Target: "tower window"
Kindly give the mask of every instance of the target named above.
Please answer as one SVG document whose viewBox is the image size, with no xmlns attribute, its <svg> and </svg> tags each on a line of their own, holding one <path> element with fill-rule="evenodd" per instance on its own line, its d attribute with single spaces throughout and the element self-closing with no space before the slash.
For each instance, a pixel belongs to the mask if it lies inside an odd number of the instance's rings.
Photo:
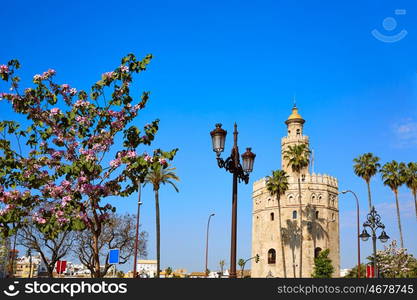
<svg viewBox="0 0 417 300">
<path fill-rule="evenodd" d="M 274 221 L 274 213 L 271 213 L 270 216 L 271 221 Z"/>
<path fill-rule="evenodd" d="M 332 213 L 332 221 L 336 220 L 335 219 L 335 215 L 336 214 Z"/>
<path fill-rule="evenodd" d="M 297 129 L 296 132 L 297 136 L 301 134 L 301 133 L 300 129 Z"/>
<path fill-rule="evenodd" d="M 270 249 L 268 252 L 268 264 L 275 264 L 276 262 L 276 251 L 274 249 Z"/>
<path fill-rule="evenodd" d="M 297 211 L 294 210 L 292 214 L 292 217 L 293 219 L 297 219 Z"/>
<path fill-rule="evenodd" d="M 318 219 L 319 217 L 319 211 L 315 211 L 315 218 Z"/>
</svg>

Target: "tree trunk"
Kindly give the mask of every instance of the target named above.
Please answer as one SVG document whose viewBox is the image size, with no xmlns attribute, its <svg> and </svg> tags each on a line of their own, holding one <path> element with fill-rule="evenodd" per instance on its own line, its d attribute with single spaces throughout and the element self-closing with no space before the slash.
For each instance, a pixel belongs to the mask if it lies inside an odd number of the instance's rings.
<svg viewBox="0 0 417 300">
<path fill-rule="evenodd" d="M 278 203 L 278 207 L 279 227 L 279 233 L 281 245 L 282 258 L 283 268 L 284 278 L 287 278 L 286 268 L 286 264 L 284 247 L 284 243 L 282 235 L 282 223 L 281 212 L 280 199 L 280 195 L 278 195 L 277 199 Z"/>
<path fill-rule="evenodd" d="M 299 214 L 300 238 L 300 255 L 299 262 L 300 260 L 299 267 L 299 278 L 302 278 L 302 267 L 303 257 L 302 259 L 303 253 L 303 236 L 302 217 L 302 204 L 301 187 L 301 183 L 300 178 L 301 174 L 298 174 L 298 180 L 299 198 Z"/>
<path fill-rule="evenodd" d="M 370 181 L 366 181 L 367 185 L 368 193 L 368 198 L 369 212 L 371 211 L 372 207 L 371 193 L 370 186 Z"/>
<path fill-rule="evenodd" d="M 159 199 L 159 191 L 157 190 L 155 190 L 155 198 L 156 218 L 156 241 L 157 261 L 157 272 L 156 277 L 159 278 L 160 276 L 160 218 Z"/>
<path fill-rule="evenodd" d="M 415 209 L 416 217 L 417 219 L 417 191 L 413 191 L 414 200 L 415 204 Z"/>
<path fill-rule="evenodd" d="M 99 249 L 99 243 L 98 238 L 99 240 L 99 234 L 98 236 L 97 232 L 93 232 L 93 257 L 95 269 L 94 275 L 94 278 L 100 278 L 101 276 L 100 268 Z"/>
<path fill-rule="evenodd" d="M 395 193 L 396 205 L 397 217 L 398 225 L 400 236 L 401 248 L 404 248 L 403 236 L 401 224 L 400 213 L 398 197 L 398 191 L 396 190 L 393 192 Z"/>
</svg>

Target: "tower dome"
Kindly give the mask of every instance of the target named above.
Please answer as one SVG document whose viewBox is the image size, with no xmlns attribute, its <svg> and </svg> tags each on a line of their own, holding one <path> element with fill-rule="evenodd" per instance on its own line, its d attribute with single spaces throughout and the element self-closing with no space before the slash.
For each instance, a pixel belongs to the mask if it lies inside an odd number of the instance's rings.
<svg viewBox="0 0 417 300">
<path fill-rule="evenodd" d="M 287 125 L 294 122 L 304 124 L 305 122 L 305 121 L 302 117 L 298 112 L 298 109 L 295 104 L 293 108 L 292 107 L 292 112 L 291 114 L 285 122 Z"/>
</svg>

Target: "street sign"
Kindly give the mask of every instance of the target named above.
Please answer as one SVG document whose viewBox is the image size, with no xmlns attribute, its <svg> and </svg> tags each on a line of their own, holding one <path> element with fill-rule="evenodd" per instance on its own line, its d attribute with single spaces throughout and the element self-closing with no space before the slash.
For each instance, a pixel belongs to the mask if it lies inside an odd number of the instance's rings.
<svg viewBox="0 0 417 300">
<path fill-rule="evenodd" d="M 118 264 L 119 262 L 119 258 L 120 250 L 118 249 L 110 249 L 109 256 L 109 263 L 112 264 Z"/>
</svg>

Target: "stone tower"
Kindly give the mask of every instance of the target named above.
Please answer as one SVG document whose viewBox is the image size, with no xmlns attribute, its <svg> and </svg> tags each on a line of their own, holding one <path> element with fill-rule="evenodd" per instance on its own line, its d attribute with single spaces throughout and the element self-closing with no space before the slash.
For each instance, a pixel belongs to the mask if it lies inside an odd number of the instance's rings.
<svg viewBox="0 0 417 300">
<path fill-rule="evenodd" d="M 298 178 L 284 158 L 284 152 L 289 145 L 304 144 L 309 145 L 309 138 L 303 134 L 303 128 L 305 121 L 298 112 L 298 108 L 294 105 L 291 115 L 285 122 L 287 126 L 287 135 L 281 139 L 281 169 L 288 173 L 289 190 L 280 198 L 280 210 L 276 196 L 270 195 L 266 187 L 266 178 L 262 178 L 253 184 L 252 254 L 261 256 L 259 263 L 252 263 L 251 277 L 284 277 L 283 255 L 285 260 L 287 278 L 299 277 L 300 249 L 300 243 L 302 239 L 302 278 L 311 277 L 314 267 L 314 258 L 321 250 L 330 249 L 329 256 L 333 263 L 334 269 L 333 277 L 339 277 L 340 269 L 339 226 L 338 195 L 338 183 L 336 178 L 326 175 L 310 173 L 308 166 L 301 171 L 302 230 L 300 229 L 299 220 Z M 281 218 L 282 238 L 279 232 Z M 282 250 L 281 237 L 283 242 L 283 252 Z M 303 238 L 299 239 L 301 233 Z"/>
</svg>

